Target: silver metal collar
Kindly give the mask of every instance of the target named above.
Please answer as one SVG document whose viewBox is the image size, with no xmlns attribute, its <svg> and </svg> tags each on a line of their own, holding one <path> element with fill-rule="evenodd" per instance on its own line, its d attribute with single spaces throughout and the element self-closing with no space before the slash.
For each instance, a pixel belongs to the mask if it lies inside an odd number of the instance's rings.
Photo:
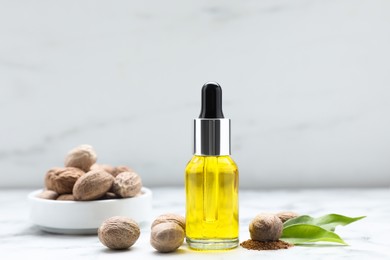
<svg viewBox="0 0 390 260">
<path fill-rule="evenodd" d="M 231 154 L 230 135 L 230 119 L 222 118 L 211 119 L 209 118 L 205 119 L 199 118 L 194 120 L 194 155 L 216 156 L 229 155 Z"/>
</svg>

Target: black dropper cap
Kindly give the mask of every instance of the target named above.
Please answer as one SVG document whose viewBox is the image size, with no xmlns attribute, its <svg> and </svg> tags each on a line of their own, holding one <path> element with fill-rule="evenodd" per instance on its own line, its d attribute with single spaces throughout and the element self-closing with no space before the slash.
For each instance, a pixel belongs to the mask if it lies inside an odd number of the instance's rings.
<svg viewBox="0 0 390 260">
<path fill-rule="evenodd" d="M 200 118 L 224 118 L 224 116 L 222 110 L 222 90 L 219 84 L 214 82 L 209 82 L 205 84 L 204 85 L 202 89 L 202 102 L 201 111 L 199 117 Z"/>
</svg>

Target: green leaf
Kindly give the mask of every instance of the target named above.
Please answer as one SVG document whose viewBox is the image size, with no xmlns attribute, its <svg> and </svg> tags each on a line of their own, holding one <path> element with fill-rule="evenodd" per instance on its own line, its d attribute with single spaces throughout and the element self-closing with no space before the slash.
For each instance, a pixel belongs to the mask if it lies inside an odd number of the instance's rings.
<svg viewBox="0 0 390 260">
<path fill-rule="evenodd" d="M 339 225 L 344 226 L 354 222 L 366 217 L 364 216 L 353 218 L 337 214 L 329 214 L 321 217 L 315 218 L 311 217 L 307 215 L 303 215 L 289 220 L 285 222 L 283 226 L 285 228 L 292 225 L 301 224 L 307 224 L 319 226 L 326 230 L 330 231 L 334 231 L 337 225 L 338 226 Z"/>
<path fill-rule="evenodd" d="M 283 230 L 281 240 L 294 244 L 298 244 L 318 242 L 330 242 L 343 244 L 344 246 L 348 244 L 342 240 L 338 235 L 332 232 L 322 228 L 318 226 L 307 224 L 295 224 L 285 227 Z"/>
</svg>

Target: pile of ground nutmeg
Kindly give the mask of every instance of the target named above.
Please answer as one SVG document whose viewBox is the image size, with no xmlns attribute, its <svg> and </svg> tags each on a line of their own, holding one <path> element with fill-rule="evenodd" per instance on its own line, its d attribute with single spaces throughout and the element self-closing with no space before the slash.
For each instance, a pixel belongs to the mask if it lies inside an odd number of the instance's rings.
<svg viewBox="0 0 390 260">
<path fill-rule="evenodd" d="M 280 240 L 274 241 L 257 241 L 250 239 L 249 239 L 239 244 L 244 248 L 245 248 L 249 250 L 270 250 L 287 249 L 293 246 L 293 245 L 286 242 Z"/>
</svg>

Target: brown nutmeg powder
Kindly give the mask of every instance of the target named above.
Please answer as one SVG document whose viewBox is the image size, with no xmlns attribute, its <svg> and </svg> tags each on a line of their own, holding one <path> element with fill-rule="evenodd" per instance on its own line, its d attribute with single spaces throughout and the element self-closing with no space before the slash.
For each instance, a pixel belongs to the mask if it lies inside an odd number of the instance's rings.
<svg viewBox="0 0 390 260">
<path fill-rule="evenodd" d="M 293 246 L 293 245 L 286 242 L 280 240 L 274 241 L 267 241 L 265 242 L 261 241 L 257 241 L 249 239 L 239 244 L 244 248 L 245 248 L 249 250 L 270 250 L 287 249 Z"/>
</svg>

